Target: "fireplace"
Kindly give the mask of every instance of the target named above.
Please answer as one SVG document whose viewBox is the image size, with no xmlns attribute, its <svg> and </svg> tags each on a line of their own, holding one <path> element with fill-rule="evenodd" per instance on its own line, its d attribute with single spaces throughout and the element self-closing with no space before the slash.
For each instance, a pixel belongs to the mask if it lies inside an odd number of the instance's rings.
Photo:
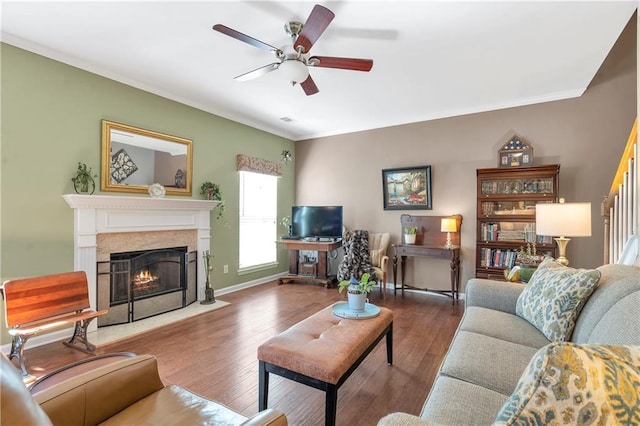
<svg viewBox="0 0 640 426">
<path fill-rule="evenodd" d="M 98 319 L 98 327 L 131 322 L 185 307 L 197 300 L 197 251 L 187 252 L 187 247 L 175 247 L 118 253 L 111 253 L 109 261 L 97 262 L 98 308 L 110 310 L 107 314 Z"/>
<path fill-rule="evenodd" d="M 109 304 L 109 296 L 103 293 L 105 285 L 98 288 L 98 278 L 109 280 L 110 274 L 108 263 L 105 270 L 98 271 L 99 262 L 110 262 L 110 253 L 120 253 L 144 250 L 165 248 L 170 240 L 170 246 L 187 246 L 189 252 L 188 277 L 197 281 L 196 289 L 197 299 L 205 299 L 205 275 L 196 273 L 197 260 L 202 257 L 194 254 L 210 249 L 211 230 L 210 223 L 211 211 L 220 203 L 217 201 L 175 197 L 157 198 L 123 195 L 89 195 L 65 194 L 64 199 L 74 211 L 74 270 L 84 270 L 87 274 L 91 309 L 98 309 L 98 299 Z M 163 299 L 150 298 L 149 306 L 156 304 Z M 89 327 L 89 331 L 95 331 L 98 324 L 95 320 Z M 123 309 L 124 303 L 107 309 L 112 310 Z M 189 301 L 190 293 L 188 288 L 186 297 Z M 137 310 L 144 304 L 140 301 Z M 54 336 L 54 332 L 46 336 Z M 109 283 L 105 288 L 109 290 Z"/>
</svg>

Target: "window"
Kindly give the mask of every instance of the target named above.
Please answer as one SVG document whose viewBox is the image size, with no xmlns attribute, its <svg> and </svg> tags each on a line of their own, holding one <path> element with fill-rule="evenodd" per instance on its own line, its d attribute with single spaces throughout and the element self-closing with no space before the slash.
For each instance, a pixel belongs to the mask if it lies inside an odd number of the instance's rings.
<svg viewBox="0 0 640 426">
<path fill-rule="evenodd" d="M 276 245 L 277 233 L 276 219 L 277 215 L 277 177 L 253 172 L 240 171 L 240 209 L 239 266 L 240 272 L 249 272 L 263 267 L 275 265 L 277 261 L 277 249 Z"/>
</svg>

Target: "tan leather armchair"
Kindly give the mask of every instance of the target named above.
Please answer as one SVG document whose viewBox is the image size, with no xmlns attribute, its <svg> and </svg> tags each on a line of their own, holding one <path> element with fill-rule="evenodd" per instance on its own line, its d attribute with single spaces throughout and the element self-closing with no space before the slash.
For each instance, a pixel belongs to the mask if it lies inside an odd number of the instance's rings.
<svg viewBox="0 0 640 426">
<path fill-rule="evenodd" d="M 387 251 L 390 241 L 390 233 L 369 233 L 369 248 L 371 264 L 375 271 L 375 278 L 380 286 L 380 291 L 383 298 L 385 297 L 387 280 L 388 260 Z"/>
<path fill-rule="evenodd" d="M 82 426 L 103 424 L 108 425 L 148 425 L 165 424 L 170 425 L 220 424 L 286 426 L 287 420 L 284 414 L 272 409 L 264 410 L 249 419 L 220 404 L 202 397 L 176 385 L 164 385 L 159 376 L 156 358 L 150 355 L 141 355 L 128 358 L 100 367 L 56 384 L 32 396 L 23 383 L 19 372 L 3 353 L 0 362 L 1 381 L 0 406 L 2 425 L 49 425 Z"/>
</svg>

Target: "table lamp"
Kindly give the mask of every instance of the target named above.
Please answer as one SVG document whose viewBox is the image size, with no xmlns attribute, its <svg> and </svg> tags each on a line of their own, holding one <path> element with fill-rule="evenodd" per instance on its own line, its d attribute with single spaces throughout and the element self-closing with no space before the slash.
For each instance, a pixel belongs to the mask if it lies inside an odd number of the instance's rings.
<svg viewBox="0 0 640 426">
<path fill-rule="evenodd" d="M 573 203 L 567 203 L 561 198 L 559 203 L 542 203 L 536 205 L 536 235 L 559 236 L 554 238 L 559 248 L 559 255 L 556 260 L 559 263 L 566 266 L 570 263 L 566 256 L 566 247 L 571 237 L 580 237 L 591 236 L 591 203 L 587 202 Z"/>
<path fill-rule="evenodd" d="M 447 232 L 447 239 L 444 247 L 447 249 L 451 249 L 453 246 L 451 239 L 451 232 L 457 232 L 457 224 L 455 218 L 441 218 L 441 232 Z"/>
</svg>

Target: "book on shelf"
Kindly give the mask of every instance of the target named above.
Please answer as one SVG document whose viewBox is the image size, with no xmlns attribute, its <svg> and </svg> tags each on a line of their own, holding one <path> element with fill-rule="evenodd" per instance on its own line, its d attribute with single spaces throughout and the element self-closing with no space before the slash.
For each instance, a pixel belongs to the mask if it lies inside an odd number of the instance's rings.
<svg viewBox="0 0 640 426">
<path fill-rule="evenodd" d="M 525 224 L 523 229 L 516 230 L 500 228 L 500 223 L 487 222 L 481 224 L 481 237 L 482 241 L 518 241 L 528 243 L 534 242 L 541 244 L 553 244 L 553 237 L 536 235 L 534 222 Z"/>
<path fill-rule="evenodd" d="M 536 238 L 536 243 L 541 244 L 553 244 L 553 237 L 551 236 L 547 236 L 537 235 Z"/>
<path fill-rule="evenodd" d="M 515 250 L 505 249 L 507 250 L 499 249 L 484 248 L 481 252 L 480 265 L 481 267 L 490 268 L 511 268 L 516 265 L 517 253 Z"/>
<path fill-rule="evenodd" d="M 498 232 L 498 241 L 526 241 L 526 235 L 524 230 L 502 230 Z"/>
<path fill-rule="evenodd" d="M 482 239 L 485 241 L 494 241 L 498 240 L 499 224 L 495 223 L 482 223 L 481 229 Z"/>
</svg>

